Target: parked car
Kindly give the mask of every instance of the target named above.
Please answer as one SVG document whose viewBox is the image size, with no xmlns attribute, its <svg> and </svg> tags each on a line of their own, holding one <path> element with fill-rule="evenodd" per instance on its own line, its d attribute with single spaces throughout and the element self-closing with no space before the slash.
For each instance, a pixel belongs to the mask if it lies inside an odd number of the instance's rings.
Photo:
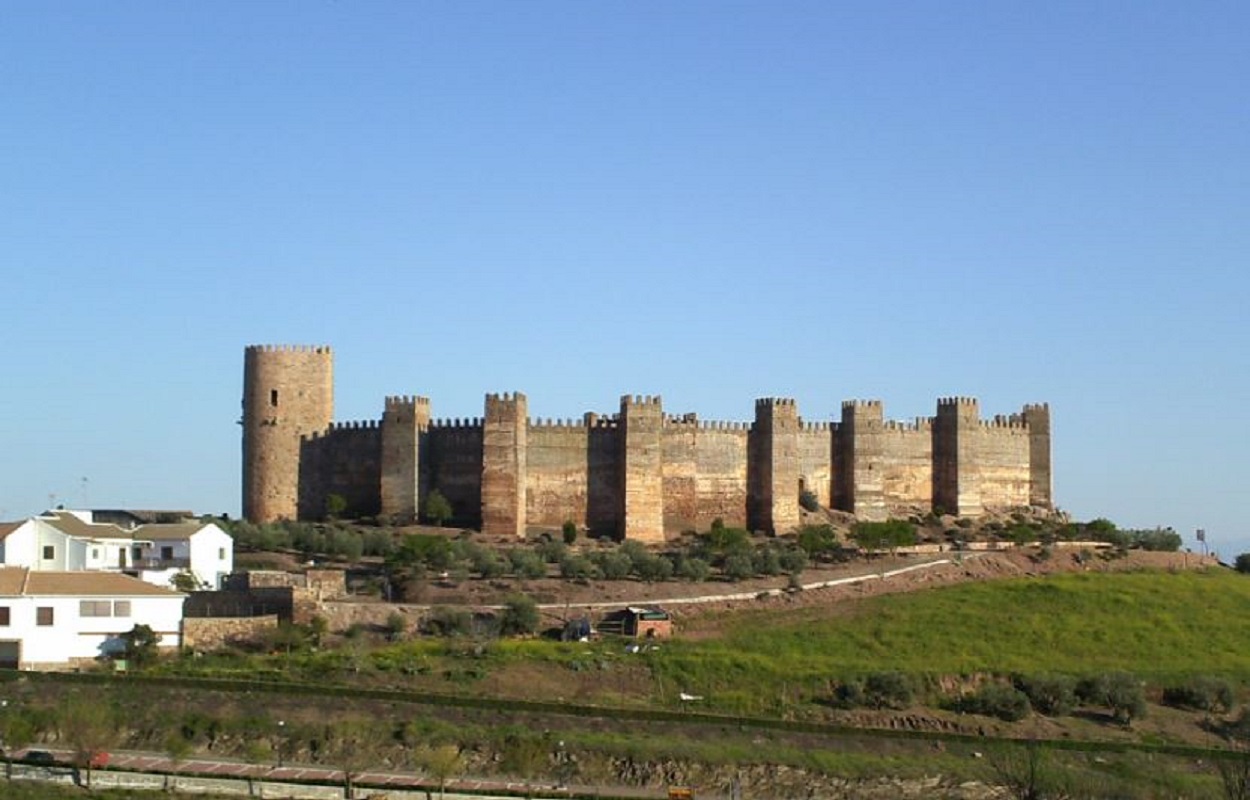
<svg viewBox="0 0 1250 800">
<path fill-rule="evenodd" d="M 90 757 L 88 761 L 89 767 L 93 769 L 97 769 L 104 768 L 109 763 L 110 757 L 110 753 L 103 751 L 95 751 Z"/>
<path fill-rule="evenodd" d="M 28 750 L 24 756 L 23 760 L 29 763 L 43 765 L 53 765 L 58 763 L 57 759 L 52 753 L 42 750 Z"/>
</svg>

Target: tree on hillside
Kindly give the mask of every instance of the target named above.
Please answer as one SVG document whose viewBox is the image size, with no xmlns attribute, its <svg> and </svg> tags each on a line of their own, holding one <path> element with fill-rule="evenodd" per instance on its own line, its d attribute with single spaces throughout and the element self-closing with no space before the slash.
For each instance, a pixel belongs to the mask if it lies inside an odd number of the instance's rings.
<svg viewBox="0 0 1250 800">
<path fill-rule="evenodd" d="M 1008 791 L 1009 796 L 1018 800 L 1059 800 L 1070 796 L 1063 784 L 1063 772 L 1053 766 L 1051 754 L 1033 739 L 1023 744 L 1003 743 L 989 749 L 987 761 L 993 774 L 993 779 Z"/>
<path fill-rule="evenodd" d="M 453 744 L 445 744 L 435 747 L 422 749 L 418 754 L 417 760 L 420 764 L 439 784 L 440 800 L 444 797 L 446 784 L 448 780 L 460 774 L 464 768 L 464 759 L 458 747 Z"/>
<path fill-rule="evenodd" d="M 453 509 L 447 498 L 437 489 L 433 489 L 428 494 L 423 508 L 425 517 L 441 528 L 442 524 L 453 516 Z"/>
<path fill-rule="evenodd" d="M 341 494 L 335 493 L 331 493 L 326 496 L 325 503 L 325 517 L 330 520 L 335 520 L 341 517 L 348 510 L 348 500 Z"/>
<path fill-rule="evenodd" d="M 1244 553 L 1237 555 L 1233 566 L 1237 572 L 1244 574 L 1250 574 L 1250 553 Z"/>
<path fill-rule="evenodd" d="M 502 636 L 524 635 L 533 633 L 537 630 L 540 620 L 537 605 L 533 599 L 525 595 L 518 594 L 507 599 L 499 619 L 499 631 Z"/>
<path fill-rule="evenodd" d="M 330 761 L 343 772 L 344 798 L 351 800 L 355 797 L 355 785 L 361 774 L 379 761 L 386 744 L 385 736 L 374 720 L 350 720 L 327 728 L 325 737 Z"/>
<path fill-rule="evenodd" d="M 146 624 L 136 624 L 131 630 L 120 635 L 123 645 L 122 655 L 126 660 L 128 666 L 142 667 L 150 664 L 156 660 L 161 636 Z"/>
<path fill-rule="evenodd" d="M 914 545 L 918 540 L 914 525 L 904 520 L 890 520 L 883 522 L 856 522 L 851 531 L 850 536 L 862 549 L 870 552 L 888 549 L 893 553 L 899 547 Z"/>
<path fill-rule="evenodd" d="M 56 709 L 56 724 L 60 737 L 69 744 L 72 750 L 76 784 L 83 785 L 90 791 L 91 785 L 91 773 L 96 754 L 105 751 L 114 742 L 118 732 L 116 717 L 111 707 L 103 703 L 99 697 L 75 693 L 64 697 Z M 85 784 L 81 779 L 85 771 Z"/>
<path fill-rule="evenodd" d="M 31 715 L 21 708 L 14 706 L 6 706 L 0 713 L 0 746 L 3 750 L 6 779 L 12 779 L 12 753 L 23 748 L 35 740 L 36 727 Z"/>
</svg>

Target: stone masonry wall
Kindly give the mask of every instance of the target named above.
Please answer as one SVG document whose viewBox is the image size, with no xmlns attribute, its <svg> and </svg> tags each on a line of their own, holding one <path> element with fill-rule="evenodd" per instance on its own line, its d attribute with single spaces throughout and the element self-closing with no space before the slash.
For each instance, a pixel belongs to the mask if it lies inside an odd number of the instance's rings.
<svg viewBox="0 0 1250 800">
<path fill-rule="evenodd" d="M 588 483 L 591 473 L 588 463 L 589 445 L 589 430 L 584 422 L 563 421 L 558 423 L 531 423 L 528 435 L 526 513 L 530 525 L 558 527 L 570 519 L 580 526 L 587 525 L 589 497 Z"/>
<path fill-rule="evenodd" d="M 182 624 L 182 646 L 187 649 L 199 651 L 213 651 L 229 645 L 253 642 L 261 638 L 269 631 L 276 628 L 279 622 L 277 614 L 254 617 L 185 618 Z"/>
<path fill-rule="evenodd" d="M 381 457 L 381 429 L 378 422 L 336 423 L 323 433 L 313 435 L 302 440 L 299 479 L 299 514 L 301 519 L 323 519 L 327 513 L 326 502 L 331 494 L 337 494 L 346 501 L 348 513 L 354 515 L 374 515 L 380 511 Z"/>
<path fill-rule="evenodd" d="M 557 528 L 568 519 L 594 532 L 653 542 L 688 529 L 705 530 L 714 519 L 782 534 L 799 524 L 799 491 L 811 490 L 823 506 L 852 512 L 863 519 L 880 519 L 932 509 L 974 517 L 989 509 L 1025 506 L 1052 507 L 1049 407 L 1031 404 L 1018 414 L 982 421 L 975 398 L 939 399 L 936 416 L 905 424 L 886 420 L 880 400 L 846 402 L 838 423 L 804 423 L 792 398 L 758 400 L 752 423 L 705 422 L 693 415 L 665 416 L 659 397 L 624 396 L 617 415 L 586 414 L 580 422 L 529 420 L 525 395 L 487 396 L 485 419 L 431 421 L 425 397 L 387 397 L 382 421 L 332 424 L 332 359 L 329 348 L 252 347 L 246 351 L 244 411 L 244 502 L 247 518 L 264 522 L 285 517 L 322 518 L 329 493 L 343 494 L 352 512 L 404 519 L 418 512 L 436 487 L 453 505 L 452 524 L 521 536 L 530 528 Z"/>
<path fill-rule="evenodd" d="M 739 422 L 729 423 L 708 422 L 700 424 L 695 445 L 696 489 L 695 530 L 707 530 L 715 519 L 721 518 L 728 527 L 743 527 L 747 526 L 748 479 L 747 457 L 749 432 L 748 424 Z"/>
<path fill-rule="evenodd" d="M 885 499 L 887 516 L 905 517 L 913 513 L 928 511 L 932 505 L 933 477 L 932 430 L 928 420 L 918 420 L 913 423 L 889 423 L 883 426 L 880 437 L 880 453 L 882 477 L 882 494 Z"/>
<path fill-rule="evenodd" d="M 1030 500 L 1029 431 L 1022 423 L 1009 422 L 1000 418 L 996 421 L 982 422 L 979 431 L 978 454 L 979 482 L 982 506 L 988 508 L 1003 508 L 1027 506 Z"/>
<path fill-rule="evenodd" d="M 452 523 L 467 527 L 480 527 L 481 498 L 483 459 L 483 431 L 481 420 L 456 420 L 443 423 L 432 423 L 429 433 L 430 454 L 428 459 L 421 459 L 429 462 L 429 487 L 438 489 L 449 501 L 454 513 Z"/>
<path fill-rule="evenodd" d="M 822 506 L 832 508 L 833 468 L 833 443 L 831 426 L 827 423 L 805 423 L 799 431 L 798 442 L 799 477 L 803 490 L 813 492 Z"/>
</svg>

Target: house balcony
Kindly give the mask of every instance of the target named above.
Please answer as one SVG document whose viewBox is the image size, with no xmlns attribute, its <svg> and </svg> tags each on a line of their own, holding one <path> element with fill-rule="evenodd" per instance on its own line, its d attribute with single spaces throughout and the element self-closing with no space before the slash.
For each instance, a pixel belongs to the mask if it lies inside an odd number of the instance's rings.
<svg viewBox="0 0 1250 800">
<path fill-rule="evenodd" d="M 151 557 L 145 558 L 130 559 L 124 567 L 114 568 L 124 572 L 150 570 L 166 570 L 170 569 L 185 570 L 190 568 L 190 558 L 176 558 L 164 559 Z"/>
</svg>

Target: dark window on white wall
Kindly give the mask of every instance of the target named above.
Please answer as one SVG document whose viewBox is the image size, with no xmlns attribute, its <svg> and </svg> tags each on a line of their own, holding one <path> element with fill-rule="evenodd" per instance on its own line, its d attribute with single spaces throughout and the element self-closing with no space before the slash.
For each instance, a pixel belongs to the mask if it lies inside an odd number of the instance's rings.
<svg viewBox="0 0 1250 800">
<path fill-rule="evenodd" d="M 47 560 L 51 560 L 55 558 L 55 550 L 54 546 L 50 545 L 45 545 L 43 548 L 43 559 Z"/>
</svg>

